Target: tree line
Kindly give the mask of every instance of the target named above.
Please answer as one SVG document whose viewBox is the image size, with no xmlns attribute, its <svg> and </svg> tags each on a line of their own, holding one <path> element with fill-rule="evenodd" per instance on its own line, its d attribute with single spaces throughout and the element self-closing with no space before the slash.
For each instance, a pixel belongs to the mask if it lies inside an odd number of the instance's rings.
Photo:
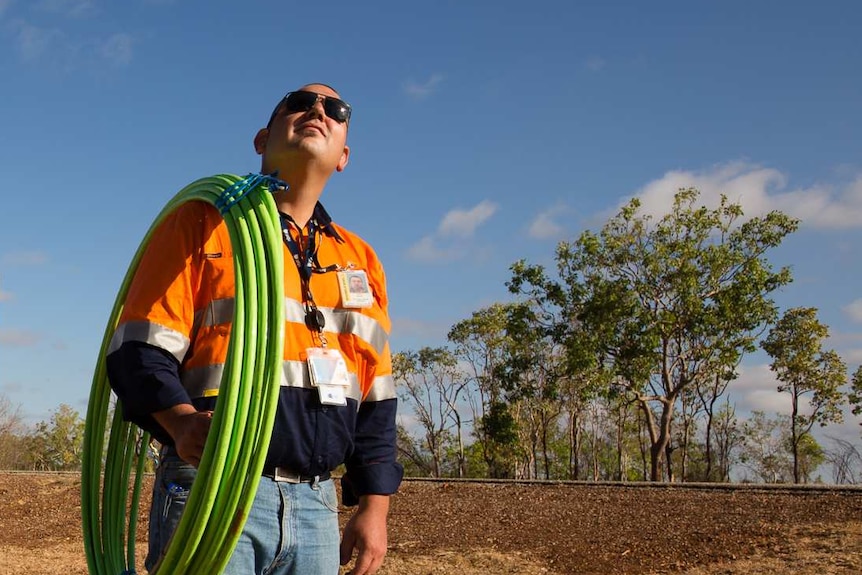
<svg viewBox="0 0 862 575">
<path fill-rule="evenodd" d="M 80 470 L 85 422 L 78 412 L 66 404 L 62 404 L 52 412 L 49 418 L 31 426 L 25 425 L 18 406 L 14 406 L 7 397 L 0 395 L 0 469 L 42 471 L 63 471 Z"/>
<path fill-rule="evenodd" d="M 638 481 L 729 481 L 862 483 L 862 456 L 856 443 L 835 437 L 827 449 L 812 435 L 815 428 L 843 422 L 845 405 L 854 416 L 862 415 L 862 365 L 851 376 L 837 352 L 824 348 L 829 328 L 820 322 L 814 306 L 780 310 L 771 297 L 793 280 L 789 267 L 774 269 L 766 255 L 797 229 L 800 222 L 777 211 L 745 220 L 741 207 L 723 197 L 716 209 L 698 205 L 699 191 L 687 188 L 676 193 L 671 211 L 654 222 L 634 198 L 597 233 L 586 231 L 574 241 L 557 244 L 554 272 L 523 260 L 512 265 L 508 286 L 514 301 L 490 305 L 451 327 L 445 346 L 402 351 L 393 355 L 393 372 L 401 402 L 397 450 L 409 476 Z M 84 421 L 73 408 L 62 404 L 47 420 L 27 428 L 7 398 L 0 396 L 0 469 L 80 470 Z M 768 355 L 779 393 L 789 400 L 789 415 L 756 412 L 741 420 L 727 391 L 744 357 L 760 349 Z M 814 475 L 826 465 L 832 477 Z"/>
<path fill-rule="evenodd" d="M 835 438 L 831 450 L 819 445 L 812 433 L 814 428 L 842 422 L 844 405 L 862 415 L 862 367 L 851 376 L 836 351 L 823 348 L 829 334 L 813 306 L 780 311 L 772 296 L 793 280 L 789 267 L 774 269 L 767 257 L 800 223 L 778 211 L 744 220 L 742 208 L 723 197 L 715 209 L 698 205 L 699 191 L 685 188 L 676 194 L 670 212 L 654 221 L 634 198 L 597 233 L 591 231 L 557 245 L 554 272 L 523 260 L 512 265 L 508 287 L 515 301 L 490 305 L 450 328 L 447 346 L 404 351 L 393 357 L 394 374 L 402 403 L 398 450 L 409 474 L 432 476 L 631 481 L 750 481 L 803 483 L 817 479 L 839 483 L 862 483 L 862 459 L 855 443 Z M 789 399 L 790 415 L 755 412 L 747 419 L 738 418 L 728 392 L 744 357 L 760 349 L 769 356 L 779 392 Z M 823 463 L 831 467 L 831 478 L 813 476 Z"/>
</svg>

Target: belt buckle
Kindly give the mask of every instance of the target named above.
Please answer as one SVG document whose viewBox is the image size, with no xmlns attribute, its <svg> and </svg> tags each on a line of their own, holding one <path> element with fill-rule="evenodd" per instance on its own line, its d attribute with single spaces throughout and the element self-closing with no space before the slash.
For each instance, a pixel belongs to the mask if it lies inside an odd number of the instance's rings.
<svg viewBox="0 0 862 575">
<path fill-rule="evenodd" d="M 275 467 L 273 474 L 273 479 L 277 482 L 282 482 L 286 483 L 297 484 L 301 483 L 301 475 L 297 473 L 294 473 L 285 468 L 281 467 Z"/>
</svg>

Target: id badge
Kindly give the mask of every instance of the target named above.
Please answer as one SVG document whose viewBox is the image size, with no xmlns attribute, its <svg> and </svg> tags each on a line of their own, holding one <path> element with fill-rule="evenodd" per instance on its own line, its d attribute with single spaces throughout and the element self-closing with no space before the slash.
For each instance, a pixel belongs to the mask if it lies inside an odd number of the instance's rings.
<svg viewBox="0 0 862 575">
<path fill-rule="evenodd" d="M 317 388 L 321 403 L 327 405 L 347 405 L 346 391 L 350 384 L 349 376 L 346 364 L 340 352 L 336 349 L 314 348 L 308 348 L 306 352 L 309 375 L 312 386 Z"/>
<path fill-rule="evenodd" d="M 371 307 L 373 303 L 373 294 L 365 270 L 350 269 L 337 272 L 340 292 L 343 307 L 348 308 L 364 308 Z"/>
</svg>

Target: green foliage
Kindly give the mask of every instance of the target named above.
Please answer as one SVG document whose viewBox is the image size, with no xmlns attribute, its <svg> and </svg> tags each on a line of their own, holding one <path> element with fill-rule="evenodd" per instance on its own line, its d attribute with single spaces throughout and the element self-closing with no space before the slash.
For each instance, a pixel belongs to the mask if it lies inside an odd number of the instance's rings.
<svg viewBox="0 0 862 575">
<path fill-rule="evenodd" d="M 848 401 L 851 406 L 853 415 L 862 415 L 862 366 L 859 366 L 851 378 L 851 389 L 848 395 Z"/>
<path fill-rule="evenodd" d="M 49 421 L 42 421 L 37 424 L 34 433 L 29 436 L 27 442 L 27 452 L 32 468 L 38 470 L 80 470 L 85 422 L 80 416 L 77 411 L 65 404 L 61 404 L 57 410 L 53 412 Z"/>
<path fill-rule="evenodd" d="M 611 381 L 643 404 L 651 437 L 651 476 L 655 480 L 670 437 L 674 406 L 681 393 L 693 384 L 715 376 L 730 377 L 741 356 L 754 350 L 759 332 L 776 317 L 776 308 L 768 294 L 792 280 L 787 267 L 774 272 L 764 255 L 796 229 L 799 222 L 776 211 L 741 223 L 742 207 L 723 198 L 716 209 L 697 206 L 698 190 L 687 189 L 677 192 L 671 212 L 655 222 L 641 211 L 640 202 L 635 198 L 604 226 L 599 235 L 586 230 L 575 243 L 561 242 L 556 253 L 559 282 L 550 278 L 543 267 L 520 262 L 513 265 L 509 291 L 522 295 L 544 312 L 535 317 L 552 323 L 542 328 L 562 345 L 570 374 L 605 370 L 614 377 L 599 377 L 598 381 Z"/>
<path fill-rule="evenodd" d="M 846 381 L 846 366 L 835 351 L 822 349 L 822 342 L 828 335 L 828 328 L 817 320 L 815 308 L 794 308 L 785 312 L 761 345 L 772 358 L 771 368 L 779 381 L 778 391 L 790 394 L 792 410 L 791 415 L 791 448 L 794 458 L 794 480 L 798 483 L 807 477 L 806 469 L 802 468 L 806 438 L 814 425 L 824 426 L 833 422 L 840 423 L 843 419 L 841 408 L 845 398 L 840 390 Z M 808 398 L 807 410 L 800 402 L 803 397 Z M 807 458 L 814 456 L 809 452 Z"/>
</svg>

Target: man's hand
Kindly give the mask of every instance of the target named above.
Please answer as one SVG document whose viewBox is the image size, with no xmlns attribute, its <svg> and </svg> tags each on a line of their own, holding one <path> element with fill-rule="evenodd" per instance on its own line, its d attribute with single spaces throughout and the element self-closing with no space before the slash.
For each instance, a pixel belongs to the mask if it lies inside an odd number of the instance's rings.
<svg viewBox="0 0 862 575">
<path fill-rule="evenodd" d="M 386 524 L 389 505 L 389 495 L 366 495 L 360 497 L 358 509 L 346 524 L 341 545 L 341 564 L 346 565 L 351 559 L 354 549 L 358 552 L 354 566 L 348 575 L 372 575 L 380 568 L 387 550 L 387 529 Z"/>
<path fill-rule="evenodd" d="M 212 420 L 212 411 L 197 411 L 191 404 L 181 404 L 159 412 L 153 413 L 154 418 L 172 437 L 178 454 L 183 460 L 195 467 L 199 466 Z"/>
</svg>

